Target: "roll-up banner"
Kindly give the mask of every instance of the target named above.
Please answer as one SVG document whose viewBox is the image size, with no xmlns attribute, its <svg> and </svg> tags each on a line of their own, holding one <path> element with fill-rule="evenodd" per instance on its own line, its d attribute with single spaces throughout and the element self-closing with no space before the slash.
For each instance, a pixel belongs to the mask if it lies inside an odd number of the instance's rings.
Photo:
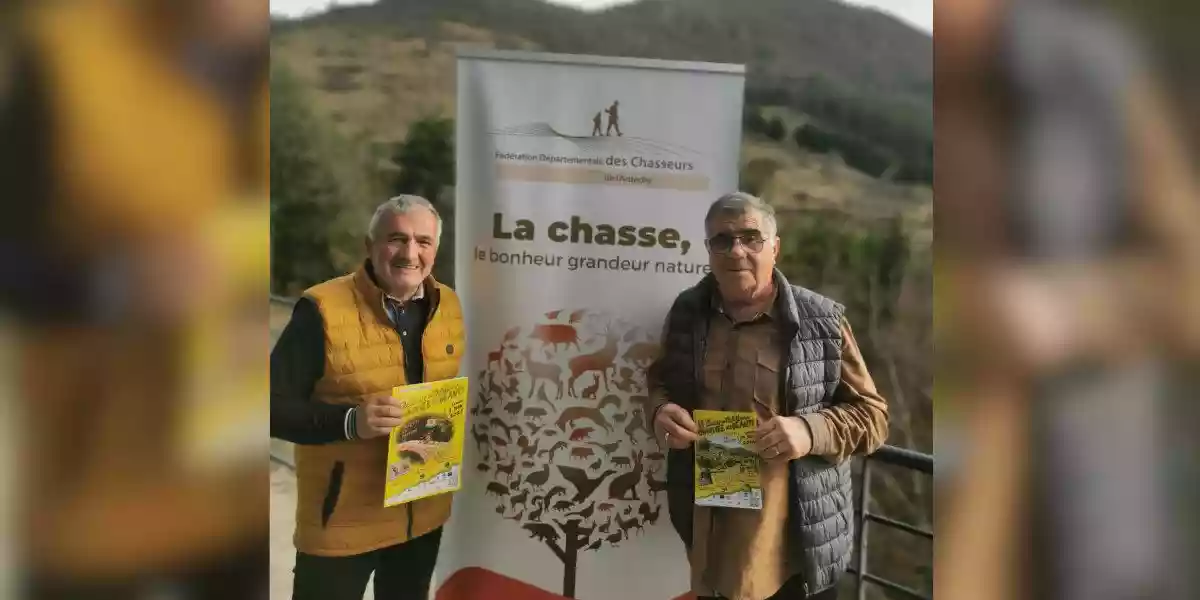
<svg viewBox="0 0 1200 600">
<path fill-rule="evenodd" d="M 471 380 L 463 485 L 456 495 L 437 570 L 438 600 L 555 599 L 669 600 L 688 594 L 690 576 L 686 553 L 667 516 L 664 455 L 651 432 L 645 371 L 656 355 L 665 315 L 677 294 L 708 272 L 703 220 L 710 202 L 737 187 L 745 68 L 735 65 L 496 51 L 468 51 L 457 56 L 456 286 L 464 302 L 468 342 L 463 371 Z"/>
</svg>

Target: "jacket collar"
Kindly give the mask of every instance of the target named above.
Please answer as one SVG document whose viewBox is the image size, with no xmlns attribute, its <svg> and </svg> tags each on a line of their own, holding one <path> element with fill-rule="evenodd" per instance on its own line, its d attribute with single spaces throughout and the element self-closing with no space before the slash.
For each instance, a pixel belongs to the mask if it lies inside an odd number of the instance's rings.
<svg viewBox="0 0 1200 600">
<path fill-rule="evenodd" d="M 391 323 L 384 307 L 385 292 L 377 284 L 371 262 L 368 258 L 359 267 L 354 273 L 353 278 L 356 289 L 363 295 L 369 308 L 375 316 L 385 323 Z M 427 298 L 430 306 L 429 315 L 432 316 L 440 299 L 440 284 L 431 275 L 426 278 L 414 299 Z"/>
<path fill-rule="evenodd" d="M 799 311 L 795 296 L 791 291 L 791 285 L 780 269 L 774 268 L 772 277 L 776 287 L 776 298 L 773 306 L 774 312 L 773 318 L 783 325 L 789 336 L 794 336 L 799 332 L 800 326 Z M 706 316 L 710 316 L 714 311 L 713 303 L 708 300 L 719 294 L 719 288 L 714 274 L 710 272 L 702 278 L 696 286 L 702 299 L 702 310 Z"/>
</svg>

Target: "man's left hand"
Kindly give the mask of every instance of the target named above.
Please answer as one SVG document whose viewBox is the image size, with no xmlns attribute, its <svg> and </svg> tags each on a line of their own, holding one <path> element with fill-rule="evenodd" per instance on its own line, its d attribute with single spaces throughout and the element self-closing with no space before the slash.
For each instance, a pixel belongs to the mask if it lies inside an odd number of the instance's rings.
<svg viewBox="0 0 1200 600">
<path fill-rule="evenodd" d="M 800 417 L 790 417 L 776 416 L 762 423 L 755 432 L 755 446 L 759 455 L 768 460 L 794 460 L 808 455 L 812 448 L 812 437 L 808 426 Z"/>
</svg>

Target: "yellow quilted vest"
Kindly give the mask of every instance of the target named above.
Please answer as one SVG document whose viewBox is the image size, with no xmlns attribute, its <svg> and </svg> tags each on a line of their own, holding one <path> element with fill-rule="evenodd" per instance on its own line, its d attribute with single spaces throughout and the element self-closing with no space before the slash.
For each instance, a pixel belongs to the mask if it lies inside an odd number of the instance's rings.
<svg viewBox="0 0 1200 600">
<path fill-rule="evenodd" d="M 394 545 L 429 532 L 443 524 L 449 518 L 452 495 L 446 494 L 391 508 L 383 507 L 387 437 L 296 447 L 298 497 L 295 545 L 300 552 L 320 556 L 350 556 Z M 357 271 L 310 288 L 303 295 L 315 302 L 323 319 L 326 336 L 325 372 L 314 390 L 315 400 L 335 404 L 359 404 L 364 396 L 407 384 L 401 340 L 382 309 L 383 292 L 372 282 L 363 266 Z M 463 321 L 459 299 L 452 289 L 431 279 L 426 291 L 431 294 L 431 313 L 421 342 L 426 382 L 457 377 L 465 345 Z"/>
</svg>

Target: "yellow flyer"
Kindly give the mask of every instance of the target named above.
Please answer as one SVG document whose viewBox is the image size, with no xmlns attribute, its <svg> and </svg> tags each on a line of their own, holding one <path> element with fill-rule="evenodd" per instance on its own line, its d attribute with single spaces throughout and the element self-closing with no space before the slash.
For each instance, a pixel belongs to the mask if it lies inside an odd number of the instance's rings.
<svg viewBox="0 0 1200 600">
<path fill-rule="evenodd" d="M 758 510 L 762 508 L 762 492 L 759 474 L 759 460 L 752 448 L 752 436 L 757 426 L 757 418 L 755 412 L 738 412 L 695 410 L 693 416 L 700 432 L 700 440 L 696 442 L 695 461 L 695 504 L 702 506 L 751 509 Z"/>
<path fill-rule="evenodd" d="M 468 378 L 458 378 L 397 387 L 392 392 L 402 405 L 403 424 L 393 429 L 389 436 L 387 469 L 384 506 L 388 507 L 439 494 L 457 491 L 461 486 L 461 471 L 468 391 Z"/>
</svg>

